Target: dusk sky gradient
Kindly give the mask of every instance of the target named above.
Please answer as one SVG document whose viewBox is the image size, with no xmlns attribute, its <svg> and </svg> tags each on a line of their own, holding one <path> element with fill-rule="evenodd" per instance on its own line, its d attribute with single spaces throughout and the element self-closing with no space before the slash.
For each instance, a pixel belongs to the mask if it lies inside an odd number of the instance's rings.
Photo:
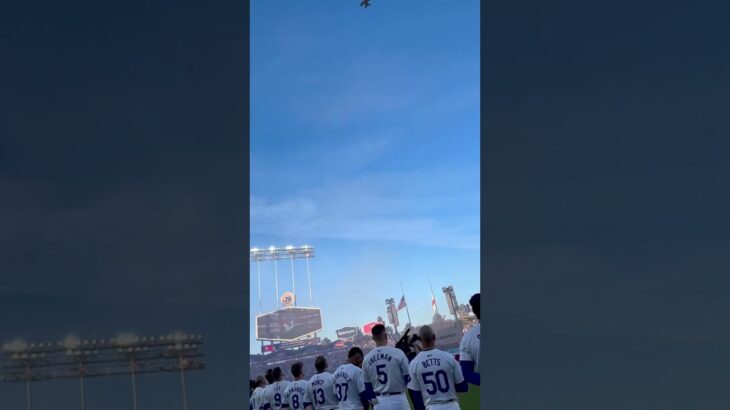
<svg viewBox="0 0 730 410">
<path fill-rule="evenodd" d="M 441 313 L 447 312 L 441 286 L 454 285 L 460 304 L 479 290 L 479 107 L 479 1 L 471 0 L 455 3 L 424 1 L 418 7 L 402 2 L 379 2 L 365 11 L 355 1 L 293 2 L 282 8 L 279 2 L 253 2 L 251 17 L 251 245 L 261 247 L 310 244 L 317 249 L 311 264 L 314 305 L 321 307 L 325 326 L 323 335 L 333 339 L 336 328 L 358 326 L 385 315 L 385 298 L 400 298 L 403 281 L 412 321 L 419 324 L 431 322 L 431 297 L 428 282 L 430 276 Z M 272 264 L 262 265 L 263 311 L 273 310 L 276 302 Z M 251 353 L 261 351 L 254 340 L 253 323 L 259 306 L 255 276 L 251 279 Z M 300 301 L 307 302 L 305 262 L 296 263 L 296 286 Z M 289 261 L 279 264 L 279 293 L 292 288 Z M 406 312 L 401 311 L 401 323 L 407 323 Z"/>
</svg>

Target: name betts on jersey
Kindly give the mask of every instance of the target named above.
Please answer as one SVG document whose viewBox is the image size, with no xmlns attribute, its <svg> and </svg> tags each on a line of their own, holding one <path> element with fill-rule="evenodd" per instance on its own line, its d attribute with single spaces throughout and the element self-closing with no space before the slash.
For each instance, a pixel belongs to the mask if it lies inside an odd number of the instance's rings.
<svg viewBox="0 0 730 410">
<path fill-rule="evenodd" d="M 408 386 L 409 389 L 420 391 L 424 399 L 424 403 L 427 407 L 432 404 L 445 403 L 456 401 L 457 397 L 455 385 L 463 382 L 464 378 L 460 366 L 451 353 L 435 349 L 420 352 L 411 362 L 409 371 L 411 379 Z"/>
</svg>

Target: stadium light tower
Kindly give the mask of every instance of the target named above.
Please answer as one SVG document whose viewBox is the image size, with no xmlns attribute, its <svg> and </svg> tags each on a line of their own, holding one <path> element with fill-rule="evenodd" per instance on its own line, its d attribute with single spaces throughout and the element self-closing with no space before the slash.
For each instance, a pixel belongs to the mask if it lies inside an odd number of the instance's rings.
<svg viewBox="0 0 730 410">
<path fill-rule="evenodd" d="M 31 409 L 31 382 L 58 379 L 78 379 L 81 397 L 81 410 L 85 409 L 84 384 L 85 378 L 120 375 L 131 375 L 133 408 L 137 409 L 136 375 L 140 373 L 175 372 L 181 370 L 178 362 L 183 361 L 185 370 L 196 370 L 205 368 L 202 349 L 203 340 L 201 335 L 184 335 L 180 336 L 140 337 L 127 333 L 108 340 L 103 339 L 81 340 L 73 336 L 68 336 L 65 340 L 55 343 L 28 343 L 17 341 L 3 344 L 0 354 L 0 381 L 11 383 L 25 382 L 27 409 Z M 188 407 L 185 399 L 184 410 Z"/>
<path fill-rule="evenodd" d="M 442 287 L 442 290 L 445 296 L 447 303 L 449 311 L 455 318 L 457 324 L 461 324 L 458 315 L 458 304 L 454 290 L 453 286 L 449 286 L 447 287 Z"/>
<path fill-rule="evenodd" d="M 313 306 L 310 266 L 309 265 L 309 259 L 315 256 L 313 247 L 309 245 L 301 246 L 287 246 L 283 248 L 279 248 L 272 246 L 266 249 L 254 248 L 250 248 L 250 261 L 258 263 L 265 261 L 273 261 L 275 274 L 276 306 L 279 307 L 278 273 L 278 269 L 277 260 L 289 259 L 291 264 L 292 280 L 292 292 L 295 296 L 295 305 L 296 303 L 296 295 L 294 269 L 294 259 L 305 259 L 306 261 L 309 290 L 309 296 L 310 306 Z M 260 285 L 260 275 L 258 278 Z"/>
</svg>

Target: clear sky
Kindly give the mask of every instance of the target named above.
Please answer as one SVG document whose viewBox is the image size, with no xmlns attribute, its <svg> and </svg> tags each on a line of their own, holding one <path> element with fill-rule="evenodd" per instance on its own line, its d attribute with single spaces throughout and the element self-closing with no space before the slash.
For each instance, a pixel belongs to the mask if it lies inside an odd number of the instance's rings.
<svg viewBox="0 0 730 410">
<path fill-rule="evenodd" d="M 316 3 L 255 1 L 251 9 L 251 245 L 260 247 L 310 244 L 317 249 L 311 264 L 314 304 L 322 309 L 325 328 L 323 335 L 333 339 L 335 330 L 344 326 L 357 326 L 385 315 L 384 300 L 389 297 L 400 299 L 402 280 L 413 323 L 429 322 L 431 315 L 429 277 L 441 312 L 448 311 L 440 287 L 453 284 L 460 304 L 479 289 L 479 2 L 474 0 L 454 2 L 433 1 L 405 2 L 374 1 L 368 10 L 358 7 L 358 1 L 331 0 Z M 262 265 L 263 311 L 273 310 L 276 299 L 272 265 Z M 251 276 L 251 353 L 258 352 L 253 326 L 258 306 L 256 278 Z M 301 302 L 305 299 L 306 270 L 303 261 L 295 266 L 297 290 Z M 280 266 L 279 291 L 290 290 L 292 280 L 288 262 Z M 405 311 L 401 311 L 401 323 L 407 322 Z"/>
</svg>

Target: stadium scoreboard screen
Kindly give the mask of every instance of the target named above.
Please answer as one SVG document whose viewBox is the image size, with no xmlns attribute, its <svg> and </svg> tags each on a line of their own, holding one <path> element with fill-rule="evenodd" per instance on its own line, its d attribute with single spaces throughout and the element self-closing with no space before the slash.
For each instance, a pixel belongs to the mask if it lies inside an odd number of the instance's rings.
<svg viewBox="0 0 730 410">
<path fill-rule="evenodd" d="M 320 308 L 307 308 L 292 307 L 257 316 L 256 321 L 256 340 L 283 341 L 291 341 L 299 338 L 322 330 L 323 327 Z"/>
</svg>

